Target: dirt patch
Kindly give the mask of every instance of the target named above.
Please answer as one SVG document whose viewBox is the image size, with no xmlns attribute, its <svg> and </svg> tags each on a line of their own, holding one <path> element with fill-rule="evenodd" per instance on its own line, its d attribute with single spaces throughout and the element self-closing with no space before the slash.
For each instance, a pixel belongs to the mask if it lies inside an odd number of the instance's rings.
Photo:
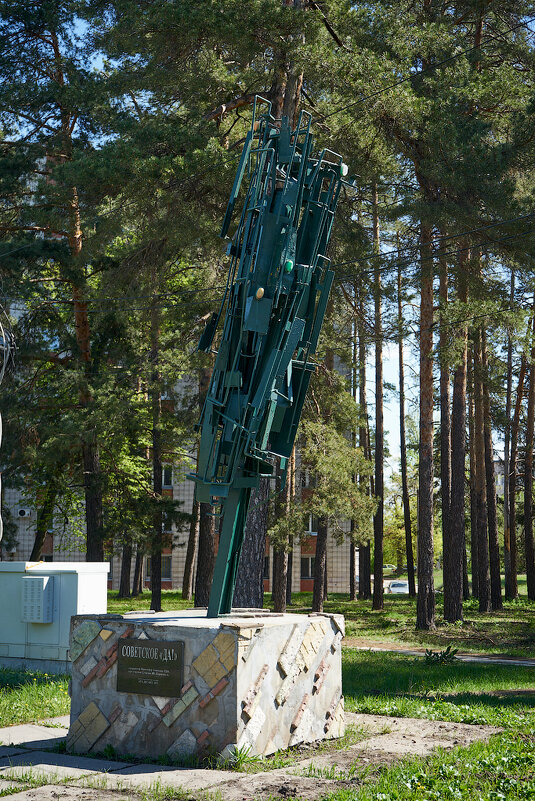
<svg viewBox="0 0 535 801">
<path fill-rule="evenodd" d="M 278 797 L 283 798 L 297 798 L 314 801 L 336 790 L 347 788 L 356 789 L 362 784 L 364 773 L 369 773 L 370 769 L 386 766 L 406 757 L 427 756 L 437 748 L 450 749 L 486 739 L 501 730 L 490 726 L 473 726 L 466 724 L 406 718 L 394 718 L 364 714 L 346 713 L 347 723 L 363 729 L 366 735 L 363 740 L 342 750 L 320 753 L 299 761 L 291 767 L 272 771 L 237 776 L 218 788 L 225 801 L 249 801 L 255 799 Z"/>
<path fill-rule="evenodd" d="M 344 788 L 355 791 L 381 767 L 390 765 L 406 757 L 426 757 L 437 748 L 450 749 L 486 739 L 501 729 L 490 727 L 429 720 L 350 713 L 346 713 L 346 722 L 358 731 L 359 741 L 347 738 L 345 747 L 336 748 L 336 743 L 306 746 L 291 752 L 295 760 L 291 766 L 270 770 L 258 770 L 253 773 L 239 773 L 208 770 L 164 768 L 156 773 L 160 791 L 168 788 L 170 798 L 176 789 L 176 797 L 205 798 L 216 795 L 228 801 L 251 801 L 255 799 L 299 799 L 314 801 Z M 18 801 L 140 801 L 144 784 L 145 797 L 152 794 L 144 772 L 148 766 L 130 766 L 127 772 L 115 771 L 111 773 L 101 772 L 85 778 L 90 784 L 97 780 L 102 786 L 98 789 L 85 785 L 85 779 L 67 780 L 63 785 L 48 785 L 27 790 L 21 785 L 21 792 L 12 797 Z M 152 771 L 149 776 L 153 781 L 156 774 Z M 122 781 L 128 785 L 118 789 Z"/>
</svg>

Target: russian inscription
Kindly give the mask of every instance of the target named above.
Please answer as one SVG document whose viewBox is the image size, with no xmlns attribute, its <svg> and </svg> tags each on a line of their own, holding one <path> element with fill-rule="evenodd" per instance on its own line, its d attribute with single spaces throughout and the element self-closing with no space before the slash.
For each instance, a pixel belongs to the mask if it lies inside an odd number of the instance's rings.
<svg viewBox="0 0 535 801">
<path fill-rule="evenodd" d="M 184 660 L 184 642 L 180 641 L 175 642 L 134 639 L 119 640 L 117 679 L 117 691 L 121 692 L 152 695 L 167 697 L 177 697 L 183 684 Z"/>
</svg>

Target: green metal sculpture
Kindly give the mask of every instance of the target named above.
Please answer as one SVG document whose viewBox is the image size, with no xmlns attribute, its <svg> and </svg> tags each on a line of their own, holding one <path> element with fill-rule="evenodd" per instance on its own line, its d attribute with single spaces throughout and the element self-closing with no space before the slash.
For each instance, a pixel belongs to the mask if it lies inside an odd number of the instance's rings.
<svg viewBox="0 0 535 801">
<path fill-rule="evenodd" d="M 255 101 L 252 125 L 246 139 L 220 236 L 226 238 L 244 175 L 251 176 L 237 229 L 227 248 L 231 261 L 226 290 L 219 312 L 213 314 L 200 340 L 199 349 L 210 353 L 219 321 L 225 312 L 223 328 L 211 381 L 199 424 L 201 435 L 197 474 L 190 477 L 196 482 L 196 499 L 221 506 L 222 524 L 207 617 L 230 613 L 251 492 L 263 477 L 273 474 L 273 456 L 279 457 L 283 473 L 292 450 L 309 380 L 316 366 L 310 360 L 317 344 L 333 278 L 326 253 L 342 179 L 347 170 L 339 155 L 325 149 L 314 157 L 310 115 L 302 111 L 295 130 L 291 130 L 287 117 L 277 122 L 268 112 L 257 118 Z"/>
</svg>

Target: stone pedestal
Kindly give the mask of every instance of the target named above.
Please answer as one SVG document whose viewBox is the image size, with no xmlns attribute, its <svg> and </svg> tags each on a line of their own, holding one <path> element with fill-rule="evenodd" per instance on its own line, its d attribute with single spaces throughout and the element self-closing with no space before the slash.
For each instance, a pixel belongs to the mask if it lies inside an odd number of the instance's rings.
<svg viewBox="0 0 535 801">
<path fill-rule="evenodd" d="M 71 723 L 66 749 L 71 752 L 99 752 L 111 744 L 118 754 L 133 754 L 144 757 L 158 757 L 165 754 L 176 760 L 205 753 L 229 753 L 234 746 L 249 749 L 249 754 L 266 755 L 295 744 L 342 736 L 344 725 L 343 699 L 341 688 L 341 643 L 345 625 L 341 615 L 309 615 L 264 613 L 259 611 L 238 611 L 219 619 L 207 619 L 203 610 L 155 613 L 132 613 L 124 615 L 77 615 L 71 621 L 72 692 Z"/>
</svg>

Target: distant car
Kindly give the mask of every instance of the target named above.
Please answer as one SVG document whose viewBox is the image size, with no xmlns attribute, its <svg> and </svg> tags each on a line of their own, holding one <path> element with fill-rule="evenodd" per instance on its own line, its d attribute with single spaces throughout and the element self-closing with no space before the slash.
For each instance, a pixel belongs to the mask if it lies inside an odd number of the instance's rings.
<svg viewBox="0 0 535 801">
<path fill-rule="evenodd" d="M 395 571 L 396 569 L 396 567 L 394 565 L 390 564 L 387 564 L 383 565 L 383 570 Z"/>
<path fill-rule="evenodd" d="M 388 587 L 387 592 L 391 594 L 409 594 L 409 585 L 408 581 L 399 580 L 401 581 L 391 581 Z"/>
</svg>

